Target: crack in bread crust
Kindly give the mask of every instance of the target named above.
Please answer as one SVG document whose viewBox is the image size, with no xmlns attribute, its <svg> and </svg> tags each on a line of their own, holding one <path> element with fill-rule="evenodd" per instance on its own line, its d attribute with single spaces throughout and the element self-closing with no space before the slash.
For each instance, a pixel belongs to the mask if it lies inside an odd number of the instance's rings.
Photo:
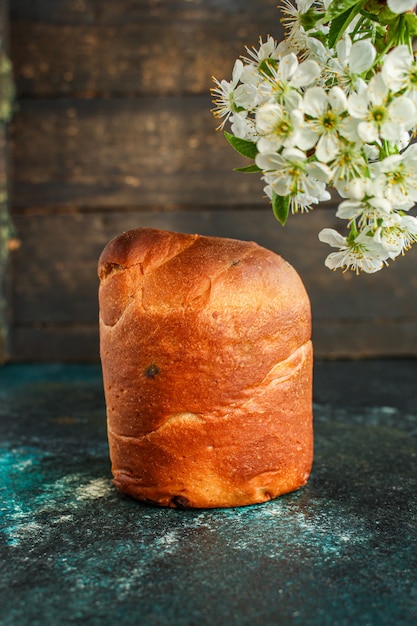
<svg viewBox="0 0 417 626">
<path fill-rule="evenodd" d="M 251 410 L 254 404 L 258 404 L 263 395 L 268 394 L 272 388 L 283 384 L 298 376 L 300 371 L 305 365 L 306 358 L 311 347 L 311 342 L 307 342 L 297 350 L 284 361 L 274 365 L 259 384 L 246 389 L 242 392 L 242 400 L 230 406 L 212 407 L 211 411 L 200 414 L 194 413 L 185 409 L 183 411 L 168 415 L 159 423 L 157 427 L 145 433 L 139 437 L 123 435 L 112 430 L 109 425 L 109 430 L 113 436 L 121 440 L 134 442 L 144 438 L 148 438 L 157 433 L 161 433 L 164 429 L 174 427 L 190 429 L 194 425 L 197 429 L 203 424 L 213 421 L 225 420 L 230 419 L 231 414 Z"/>
</svg>

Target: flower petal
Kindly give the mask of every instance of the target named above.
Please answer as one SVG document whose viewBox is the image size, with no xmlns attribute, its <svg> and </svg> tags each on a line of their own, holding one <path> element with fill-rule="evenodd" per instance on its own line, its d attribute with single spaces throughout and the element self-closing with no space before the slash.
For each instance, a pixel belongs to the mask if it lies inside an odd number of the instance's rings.
<svg viewBox="0 0 417 626">
<path fill-rule="evenodd" d="M 321 69 L 317 62 L 313 60 L 306 60 L 299 65 L 297 69 L 294 73 L 291 79 L 291 85 L 297 88 L 306 87 L 310 85 L 316 81 L 319 77 L 321 73 Z"/>
<path fill-rule="evenodd" d="M 412 144 L 406 149 L 402 155 L 403 159 L 408 162 L 417 160 L 417 144 L 413 143 L 415 144 Z"/>
<path fill-rule="evenodd" d="M 346 260 L 349 256 L 347 252 L 344 249 L 343 251 L 330 253 L 325 260 L 325 266 L 331 270 L 335 270 L 346 266 Z"/>
<path fill-rule="evenodd" d="M 391 213 L 393 207 L 392 206 L 390 202 L 386 198 L 378 197 L 373 197 L 368 200 L 369 205 L 374 208 L 387 214 Z"/>
<path fill-rule="evenodd" d="M 384 173 L 392 171 L 402 162 L 403 158 L 400 154 L 394 154 L 396 155 L 391 155 L 380 161 L 375 164 L 380 172 L 384 172 Z"/>
<path fill-rule="evenodd" d="M 417 217 L 413 216 L 405 215 L 407 216 L 401 216 L 401 226 L 407 229 L 411 234 L 416 235 L 417 235 Z"/>
<path fill-rule="evenodd" d="M 355 93 L 350 95 L 347 101 L 347 109 L 351 116 L 357 119 L 366 119 L 368 112 L 368 100 L 364 92 L 360 94 Z"/>
<path fill-rule="evenodd" d="M 352 46 L 352 42 L 350 37 L 347 33 L 336 43 L 336 49 L 338 57 L 342 62 L 343 65 L 348 60 Z"/>
<path fill-rule="evenodd" d="M 339 124 L 339 134 L 347 139 L 352 143 L 356 143 L 359 142 L 359 137 L 357 132 L 357 128 L 359 121 L 347 115 Z"/>
<path fill-rule="evenodd" d="M 326 93 L 322 87 L 312 87 L 305 92 L 304 99 L 304 109 L 306 114 L 316 118 L 320 117 L 327 109 L 328 105 L 328 102 Z"/>
<path fill-rule="evenodd" d="M 281 156 L 273 153 L 257 153 L 255 160 L 256 165 L 263 171 L 273 171 L 278 170 L 282 168 L 284 164 L 283 160 Z"/>
<path fill-rule="evenodd" d="M 241 60 L 237 59 L 235 62 L 232 73 L 232 86 L 236 86 L 239 81 L 242 74 L 243 68 L 243 64 Z"/>
<path fill-rule="evenodd" d="M 382 138 L 392 142 L 396 142 L 401 134 L 402 128 L 397 121 L 386 121 L 381 124 L 380 134 Z"/>
<path fill-rule="evenodd" d="M 328 166 L 323 163 L 319 161 L 313 161 L 307 165 L 306 169 L 307 173 L 317 179 L 318 181 L 326 183 L 329 182 L 332 176 L 332 170 Z"/>
<path fill-rule="evenodd" d="M 293 148 L 289 149 L 285 149 L 282 156 L 290 162 L 303 161 L 307 159 L 306 155 L 300 150 L 296 148 Z"/>
<path fill-rule="evenodd" d="M 381 74 L 382 73 L 378 73 L 373 76 L 369 82 L 367 90 L 369 99 L 372 103 L 377 105 L 382 104 L 385 100 L 388 94 L 388 87 L 385 83 Z"/>
<path fill-rule="evenodd" d="M 258 108 L 256 115 L 256 129 L 261 135 L 266 134 L 272 133 L 275 126 L 283 116 L 283 108 L 279 104 L 275 103 L 266 103 Z"/>
<path fill-rule="evenodd" d="M 402 124 L 404 129 L 410 130 L 414 125 L 416 121 L 416 108 L 413 102 L 408 98 L 404 96 L 400 96 L 402 97 L 395 98 L 389 106 L 389 113 L 392 120 L 398 124 Z"/>
<path fill-rule="evenodd" d="M 318 140 L 320 135 L 315 131 L 305 126 L 300 129 L 301 130 L 297 133 L 297 137 L 295 143 L 297 147 L 304 151 L 308 151 L 314 147 Z"/>
<path fill-rule="evenodd" d="M 386 57 L 381 71 L 385 82 L 392 91 L 399 91 L 404 85 L 406 76 L 410 71 L 413 60 L 413 56 L 409 52 L 408 46 L 404 45 L 400 45 L 393 49 Z"/>
<path fill-rule="evenodd" d="M 331 106 L 333 111 L 339 114 L 347 110 L 347 98 L 345 93 L 339 86 L 335 86 L 330 89 L 328 96 L 328 100 Z"/>
<path fill-rule="evenodd" d="M 290 177 L 282 178 L 276 177 L 278 178 L 273 179 L 271 185 L 272 183 L 272 188 L 276 194 L 284 197 L 290 194 L 291 190 L 291 181 Z"/>
<path fill-rule="evenodd" d="M 388 7 L 392 12 L 397 14 L 404 13 L 408 11 L 412 11 L 415 7 L 415 0 L 387 0 Z"/>
<path fill-rule="evenodd" d="M 360 138 L 367 143 L 372 143 L 377 140 L 379 135 L 377 126 L 370 122 L 360 122 L 357 127 L 357 131 Z"/>
<path fill-rule="evenodd" d="M 259 153 L 266 153 L 270 154 L 276 151 L 278 151 L 283 144 L 283 141 L 280 139 L 269 136 L 270 137 L 262 137 L 258 139 L 256 143 L 257 147 Z"/>
<path fill-rule="evenodd" d="M 350 219 L 355 217 L 361 214 L 365 208 L 362 202 L 354 200 L 345 200 L 340 203 L 337 209 L 336 214 L 337 217 L 343 219 Z"/>
<path fill-rule="evenodd" d="M 287 109 L 293 110 L 301 108 L 302 104 L 302 98 L 301 94 L 296 91 L 297 90 L 291 88 L 284 93 L 284 103 Z"/>
<path fill-rule="evenodd" d="M 344 247 L 347 245 L 346 238 L 339 233 L 335 230 L 330 228 L 324 228 L 319 232 L 318 237 L 321 242 L 326 243 L 333 247 Z"/>
<path fill-rule="evenodd" d="M 339 151 L 340 144 L 336 137 L 333 134 L 327 133 L 320 137 L 317 146 L 316 151 L 316 155 L 318 159 L 324 163 L 327 163 L 331 161 L 335 158 Z"/>
<path fill-rule="evenodd" d="M 296 56 L 294 53 L 290 53 L 282 58 L 279 64 L 278 73 L 280 79 L 286 81 L 290 79 L 297 69 L 299 64 Z"/>
<path fill-rule="evenodd" d="M 368 39 L 366 39 L 355 42 L 352 46 L 349 59 L 349 68 L 352 73 L 357 74 L 361 74 L 369 69 L 373 65 L 376 55 L 376 49 Z"/>
<path fill-rule="evenodd" d="M 347 194 L 350 199 L 356 200 L 360 200 L 364 198 L 367 188 L 367 180 L 369 179 L 363 178 L 354 178 L 347 184 L 346 188 Z"/>
</svg>

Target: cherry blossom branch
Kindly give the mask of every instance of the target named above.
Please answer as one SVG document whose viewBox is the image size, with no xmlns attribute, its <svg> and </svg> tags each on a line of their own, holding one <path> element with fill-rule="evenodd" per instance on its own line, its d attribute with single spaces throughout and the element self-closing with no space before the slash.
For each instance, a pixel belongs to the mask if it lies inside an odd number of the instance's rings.
<svg viewBox="0 0 417 626">
<path fill-rule="evenodd" d="M 291 214 L 309 212 L 314 206 L 330 199 L 329 189 L 335 190 L 341 199 L 335 215 L 346 223 L 345 236 L 332 229 L 324 229 L 319 235 L 320 240 L 338 249 L 327 257 L 325 263 L 329 268 L 371 273 L 379 270 L 410 248 L 417 240 L 417 219 L 408 213 L 417 200 L 417 145 L 411 141 L 417 130 L 417 64 L 412 51 L 413 40 L 417 35 L 417 19 L 414 2 L 407 0 L 293 0 L 284 0 L 281 4 L 286 37 L 278 43 L 271 36 L 236 60 L 231 81 L 215 79 L 213 113 L 220 120 L 219 129 L 230 128 L 224 135 L 235 150 L 249 159 L 251 163 L 240 171 L 260 174 L 265 184 L 264 191 L 279 222 L 284 225 Z"/>
</svg>

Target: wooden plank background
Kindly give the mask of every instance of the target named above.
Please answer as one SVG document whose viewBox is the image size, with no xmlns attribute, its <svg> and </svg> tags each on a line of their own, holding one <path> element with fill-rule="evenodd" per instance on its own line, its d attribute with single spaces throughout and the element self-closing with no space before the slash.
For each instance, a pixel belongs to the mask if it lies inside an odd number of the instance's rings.
<svg viewBox="0 0 417 626">
<path fill-rule="evenodd" d="M 0 0 L 0 61 L 1 65 L 0 74 L 0 364 L 8 360 L 9 350 L 9 305 L 10 301 L 9 264 L 9 248 L 12 235 L 11 230 L 8 193 L 8 157 L 7 124 L 8 114 L 11 110 L 11 103 L 13 82 L 10 75 L 10 70 L 7 72 L 9 10 L 9 4 L 7 0 Z"/>
<path fill-rule="evenodd" d="M 287 258 L 301 274 L 312 300 L 315 352 L 319 357 L 417 356 L 416 250 L 375 276 L 332 273 L 322 263 L 329 249 L 316 239 L 320 228 L 339 225 L 330 206 L 304 216 L 295 216 L 284 230 L 274 219 L 262 192 L 262 183 L 256 175 L 245 176 L 231 170 L 243 163 L 215 130 L 216 123 L 210 114 L 212 75 L 229 78 L 235 57 L 269 33 L 277 37 L 282 32 L 275 0 L 131 0 L 13 0 L 10 17 L 11 52 L 18 97 L 12 128 L 12 215 L 21 245 L 12 254 L 12 292 L 11 355 L 14 360 L 98 360 L 96 263 L 101 250 L 109 239 L 128 228 L 146 226 L 255 240 Z"/>
<path fill-rule="evenodd" d="M 7 204 L 5 201 L 4 191 L 7 179 L 6 172 L 6 156 L 5 152 L 6 148 L 5 133 L 4 127 L 0 126 L 0 363 L 2 363 L 7 359 L 8 351 L 8 298 L 5 294 L 8 294 L 8 285 L 6 279 L 8 272 L 8 228 L 9 212 Z"/>
</svg>

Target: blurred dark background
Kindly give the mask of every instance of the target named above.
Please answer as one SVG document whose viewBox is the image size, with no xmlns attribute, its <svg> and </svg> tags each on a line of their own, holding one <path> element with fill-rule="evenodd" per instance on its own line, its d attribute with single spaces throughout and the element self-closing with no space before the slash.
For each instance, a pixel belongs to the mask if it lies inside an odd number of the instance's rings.
<svg viewBox="0 0 417 626">
<path fill-rule="evenodd" d="M 145 226 L 254 240 L 284 256 L 299 272 L 312 299 L 314 352 L 320 358 L 348 358 L 417 356 L 417 298 L 416 249 L 375 276 L 333 273 L 322 264 L 330 249 L 316 239 L 320 228 L 340 226 L 330 204 L 307 215 L 292 216 L 284 230 L 275 220 L 263 195 L 260 177 L 232 172 L 243 163 L 215 128 L 217 124 L 210 112 L 212 75 L 230 80 L 234 59 L 269 33 L 278 39 L 282 30 L 276 0 L 50 0 L 1 0 L 1 38 L 12 63 L 16 94 L 14 114 L 7 133 L 2 133 L 0 160 L 3 190 L 10 191 L 2 206 L 2 245 L 9 241 L 8 260 L 3 252 L 0 263 L 3 271 L 3 360 L 98 361 L 97 258 L 107 241 L 126 229 Z M 13 226 L 5 227 L 7 206 Z"/>
</svg>

